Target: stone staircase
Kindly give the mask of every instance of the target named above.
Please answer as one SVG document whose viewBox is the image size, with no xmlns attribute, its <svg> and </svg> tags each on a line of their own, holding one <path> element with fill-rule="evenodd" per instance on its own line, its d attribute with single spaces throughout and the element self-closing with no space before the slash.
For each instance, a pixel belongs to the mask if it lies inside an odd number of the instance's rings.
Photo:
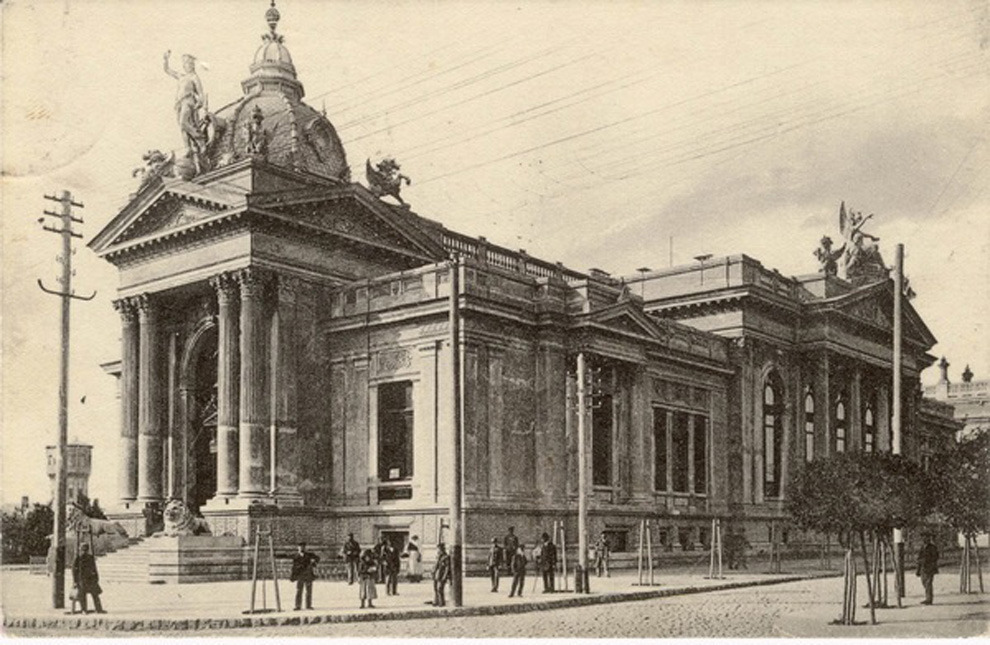
<svg viewBox="0 0 990 645">
<path fill-rule="evenodd" d="M 97 562 L 101 582 L 149 582 L 150 543 L 143 538 L 130 538 L 127 546 L 100 557 Z"/>
</svg>

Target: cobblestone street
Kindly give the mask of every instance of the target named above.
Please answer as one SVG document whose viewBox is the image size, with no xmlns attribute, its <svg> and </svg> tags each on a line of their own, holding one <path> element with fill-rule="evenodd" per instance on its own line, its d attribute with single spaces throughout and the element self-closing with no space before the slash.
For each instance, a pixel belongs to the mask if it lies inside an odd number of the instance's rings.
<svg viewBox="0 0 990 645">
<path fill-rule="evenodd" d="M 842 581 L 838 577 L 639 601 L 509 615 L 282 626 L 202 632 L 230 637 L 289 637 L 401 637 L 428 638 L 489 637 L 512 638 L 534 637 L 681 638 L 723 637 L 740 638 L 779 637 L 964 637 L 988 634 L 990 607 L 986 595 L 963 596 L 953 592 L 958 588 L 958 577 L 949 571 L 937 578 L 936 606 L 920 607 L 921 591 L 916 578 L 910 577 L 903 609 L 878 610 L 879 625 L 833 626 L 828 624 L 839 612 Z M 47 630 L 16 630 L 11 633 L 28 636 L 64 636 L 66 632 Z M 190 632 L 127 632 L 135 636 L 191 636 Z M 121 636 L 121 632 L 86 630 L 86 636 Z M 857 620 L 869 622 L 869 609 L 858 609 Z"/>
</svg>

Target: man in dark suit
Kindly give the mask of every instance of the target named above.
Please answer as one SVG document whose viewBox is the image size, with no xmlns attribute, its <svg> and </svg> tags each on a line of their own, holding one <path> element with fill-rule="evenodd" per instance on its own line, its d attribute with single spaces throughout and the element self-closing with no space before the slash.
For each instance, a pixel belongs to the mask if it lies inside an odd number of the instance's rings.
<svg viewBox="0 0 990 645">
<path fill-rule="evenodd" d="M 504 554 L 502 549 L 498 542 L 498 538 L 492 538 L 492 545 L 488 554 L 487 567 L 490 574 L 491 582 L 491 592 L 496 593 L 498 590 L 499 584 L 500 568 L 503 564 Z"/>
<path fill-rule="evenodd" d="M 316 577 L 315 565 L 320 561 L 319 556 L 306 550 L 306 542 L 299 542 L 297 553 L 292 556 L 292 568 L 289 580 L 296 583 L 295 610 L 300 610 L 304 593 L 305 591 L 306 609 L 312 609 L 312 596 L 313 582 Z"/>
<path fill-rule="evenodd" d="M 358 566 L 361 556 L 361 549 L 360 545 L 354 538 L 354 534 L 349 532 L 348 539 L 343 546 L 342 553 L 347 568 L 348 584 L 352 585 L 358 580 Z"/>
<path fill-rule="evenodd" d="M 926 536 L 924 545 L 920 551 L 917 560 L 917 566 L 916 575 L 920 577 L 925 591 L 926 599 L 920 604 L 929 605 L 933 604 L 933 584 L 934 576 L 939 572 L 938 565 L 939 553 L 937 548 L 934 544 L 931 536 Z"/>
<path fill-rule="evenodd" d="M 99 584 L 99 576 L 96 565 L 95 557 L 90 553 L 89 544 L 80 544 L 79 554 L 73 561 L 72 570 L 74 591 L 84 613 L 89 613 L 87 603 L 87 595 L 91 595 L 96 613 L 101 614 L 105 613 L 101 603 L 100 597 L 102 590 Z"/>
<path fill-rule="evenodd" d="M 445 606 L 445 586 L 450 581 L 451 575 L 451 567 L 450 558 L 443 543 L 437 544 L 437 559 L 432 573 L 435 596 L 433 605 L 440 607 Z"/>
<path fill-rule="evenodd" d="M 389 544 L 387 537 L 383 534 L 374 548 L 374 552 L 377 563 L 377 583 L 382 584 L 386 583 L 387 563 L 387 551 Z"/>
<path fill-rule="evenodd" d="M 543 579 L 543 593 L 553 593 L 555 590 L 555 570 L 557 562 L 557 548 L 555 544 L 551 542 L 550 537 L 547 533 L 543 533 L 540 548 L 539 565 Z"/>
<path fill-rule="evenodd" d="M 525 576 L 527 561 L 524 552 L 523 544 L 517 546 L 515 551 L 508 559 L 513 579 L 510 591 L 509 597 L 517 596 L 522 597 L 525 580 Z"/>
<path fill-rule="evenodd" d="M 520 546 L 519 538 L 514 534 L 514 527 L 510 526 L 506 536 L 504 536 L 502 543 L 506 560 L 506 566 L 511 566 L 511 559 Z"/>
<path fill-rule="evenodd" d="M 385 575 L 386 595 L 398 595 L 397 588 L 397 584 L 400 567 L 400 552 L 389 542 L 385 544 L 383 551 L 386 570 Z"/>
</svg>

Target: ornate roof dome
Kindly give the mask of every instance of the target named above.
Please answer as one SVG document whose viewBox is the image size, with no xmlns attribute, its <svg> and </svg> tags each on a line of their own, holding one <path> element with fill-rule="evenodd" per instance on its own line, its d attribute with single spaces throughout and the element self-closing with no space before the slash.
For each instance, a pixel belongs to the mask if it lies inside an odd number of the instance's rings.
<svg viewBox="0 0 990 645">
<path fill-rule="evenodd" d="M 265 16 L 271 31 L 262 36 L 263 43 L 256 52 L 249 77 L 242 82 L 244 96 L 236 102 L 219 110 L 216 116 L 218 130 L 222 130 L 216 145 L 208 153 L 215 168 L 246 158 L 262 158 L 270 163 L 307 171 L 326 177 L 349 181 L 349 170 L 343 146 L 335 129 L 326 116 L 301 101 L 304 92 L 283 37 L 275 31 L 280 17 L 273 1 Z"/>
</svg>

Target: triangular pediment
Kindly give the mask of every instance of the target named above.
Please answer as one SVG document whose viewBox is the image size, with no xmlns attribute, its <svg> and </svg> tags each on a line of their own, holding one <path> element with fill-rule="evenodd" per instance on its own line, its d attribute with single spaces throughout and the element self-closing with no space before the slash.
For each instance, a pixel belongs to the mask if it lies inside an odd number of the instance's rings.
<svg viewBox="0 0 990 645">
<path fill-rule="evenodd" d="M 657 338 L 662 335 L 656 324 L 652 320 L 630 301 L 623 301 L 611 306 L 588 314 L 584 322 L 615 330 L 653 338 Z"/>
<path fill-rule="evenodd" d="M 881 282 L 866 286 L 844 295 L 824 301 L 817 305 L 825 310 L 837 312 L 861 322 L 883 330 L 889 333 L 893 333 L 894 307 L 893 281 L 886 280 Z M 903 331 L 905 339 L 928 348 L 933 346 L 936 340 L 906 296 L 902 301 L 903 319 Z"/>
<path fill-rule="evenodd" d="M 149 240 L 168 232 L 181 229 L 218 216 L 244 203 L 243 193 L 224 188 L 200 185 L 177 180 L 157 184 L 135 195 L 127 206 L 92 239 L 89 246 L 99 253 L 140 240 Z"/>
<path fill-rule="evenodd" d="M 317 230 L 358 242 L 421 258 L 425 261 L 438 261 L 447 258 L 437 232 L 426 230 L 422 224 L 425 220 L 404 209 L 394 207 L 379 200 L 359 185 L 351 185 L 346 187 L 313 191 L 294 191 L 290 193 L 261 195 L 249 199 L 250 211 L 274 215 L 287 222 L 297 222 Z"/>
</svg>

